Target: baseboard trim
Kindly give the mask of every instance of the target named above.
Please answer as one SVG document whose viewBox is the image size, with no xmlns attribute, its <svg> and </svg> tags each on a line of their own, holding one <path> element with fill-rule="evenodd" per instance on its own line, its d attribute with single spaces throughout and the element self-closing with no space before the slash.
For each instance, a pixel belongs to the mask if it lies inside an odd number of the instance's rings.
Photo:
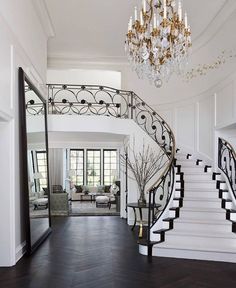
<svg viewBox="0 0 236 288">
<path fill-rule="evenodd" d="M 15 255 L 16 263 L 22 258 L 26 251 L 26 241 L 24 241 L 24 242 L 20 244 L 20 245 L 16 247 L 16 253 Z"/>
</svg>

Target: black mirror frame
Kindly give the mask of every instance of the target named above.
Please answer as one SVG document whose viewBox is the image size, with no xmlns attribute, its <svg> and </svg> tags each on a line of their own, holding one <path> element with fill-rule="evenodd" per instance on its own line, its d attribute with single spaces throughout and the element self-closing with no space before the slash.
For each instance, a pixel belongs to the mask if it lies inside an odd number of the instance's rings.
<svg viewBox="0 0 236 288">
<path fill-rule="evenodd" d="M 50 202 L 49 163 L 48 154 L 48 140 L 47 117 L 47 112 L 46 101 L 38 90 L 25 73 L 23 69 L 20 67 L 18 72 L 19 88 L 19 120 L 20 152 L 20 184 L 21 194 L 23 202 L 22 209 L 23 207 L 24 220 L 26 243 L 26 255 L 31 255 L 42 243 L 49 235 L 51 232 L 51 225 Z M 35 92 L 42 102 L 44 107 L 45 114 L 45 139 L 47 160 L 47 164 L 48 196 L 49 227 L 37 240 L 36 242 L 32 244 L 31 241 L 30 216 L 29 211 L 29 199 L 28 176 L 28 172 L 27 149 L 27 132 L 26 121 L 25 86 L 25 82 L 27 82 L 31 89 Z"/>
</svg>

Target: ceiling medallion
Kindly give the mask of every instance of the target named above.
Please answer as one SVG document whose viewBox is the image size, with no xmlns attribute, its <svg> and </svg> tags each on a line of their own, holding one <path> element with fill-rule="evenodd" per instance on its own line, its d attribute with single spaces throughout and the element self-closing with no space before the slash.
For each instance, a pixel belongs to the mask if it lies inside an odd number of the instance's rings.
<svg viewBox="0 0 236 288">
<path fill-rule="evenodd" d="M 142 7 L 139 13 L 136 6 L 134 12 L 134 21 L 132 16 L 128 24 L 128 32 L 126 35 L 125 50 L 132 67 L 140 78 L 146 77 L 158 88 L 162 86 L 162 80 L 168 81 L 170 77 L 174 72 L 180 74 L 187 63 L 188 56 L 191 45 L 191 31 L 188 23 L 186 12 L 183 19 L 182 15 L 182 5 L 180 0 L 178 3 L 178 8 L 175 0 L 142 0 Z"/>
</svg>

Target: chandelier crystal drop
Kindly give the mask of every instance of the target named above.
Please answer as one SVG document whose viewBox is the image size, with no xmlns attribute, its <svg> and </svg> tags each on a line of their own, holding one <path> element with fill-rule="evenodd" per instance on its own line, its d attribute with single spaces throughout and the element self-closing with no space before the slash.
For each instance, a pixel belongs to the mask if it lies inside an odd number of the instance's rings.
<svg viewBox="0 0 236 288">
<path fill-rule="evenodd" d="M 134 13 L 134 18 L 130 16 L 130 20 L 128 24 L 128 32 L 126 35 L 125 50 L 129 60 L 133 68 L 136 72 L 139 78 L 147 77 L 156 87 L 161 87 L 163 80 L 168 81 L 170 77 L 174 72 L 180 74 L 187 63 L 190 47 L 192 46 L 191 41 L 191 32 L 186 12 L 183 19 L 181 0 L 178 3 L 178 7 L 175 0 L 142 0 L 142 7 L 140 13 L 135 6 Z"/>
</svg>

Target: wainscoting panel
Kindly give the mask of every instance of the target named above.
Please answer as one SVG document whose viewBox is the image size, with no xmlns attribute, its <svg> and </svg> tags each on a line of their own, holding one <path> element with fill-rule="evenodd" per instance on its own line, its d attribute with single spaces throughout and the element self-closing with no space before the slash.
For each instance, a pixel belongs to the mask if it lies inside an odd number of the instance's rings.
<svg viewBox="0 0 236 288">
<path fill-rule="evenodd" d="M 236 118 L 234 114 L 235 97 L 234 92 L 234 83 L 232 80 L 230 83 L 216 93 L 215 100 L 216 98 L 216 127 L 218 128 L 222 128 L 229 125 L 234 123 Z"/>
<path fill-rule="evenodd" d="M 213 153 L 214 125 L 214 97 L 210 96 L 206 98 L 199 101 L 198 106 L 198 143 L 197 148 L 198 152 L 203 154 L 207 157 L 211 158 L 213 157 Z"/>
<path fill-rule="evenodd" d="M 196 128 L 195 121 L 196 121 L 195 116 L 195 104 L 191 104 L 189 105 L 183 106 L 176 108 L 175 112 L 176 122 L 176 133 L 177 145 L 179 145 L 184 148 L 191 151 L 195 150 L 195 137 L 196 139 L 195 132 L 195 126 Z"/>
</svg>

